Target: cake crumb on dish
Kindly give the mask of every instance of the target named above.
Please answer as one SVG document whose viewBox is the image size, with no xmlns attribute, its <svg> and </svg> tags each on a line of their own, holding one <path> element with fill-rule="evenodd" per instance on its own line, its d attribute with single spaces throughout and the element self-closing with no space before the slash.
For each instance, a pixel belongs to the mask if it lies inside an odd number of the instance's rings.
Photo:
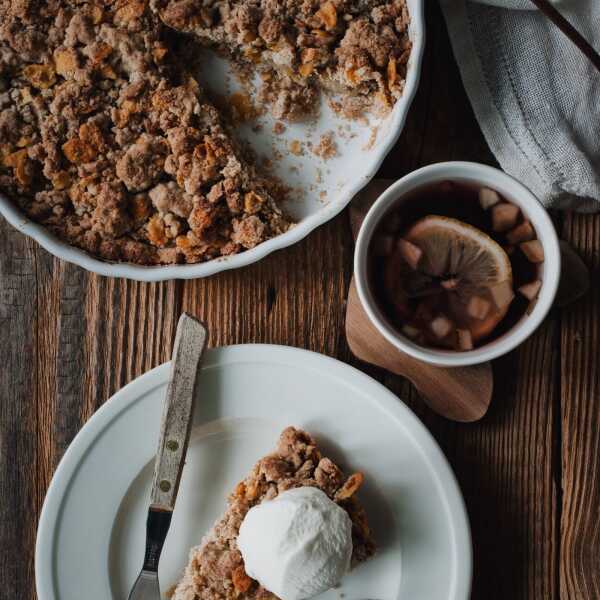
<svg viewBox="0 0 600 600">
<path fill-rule="evenodd" d="M 283 134 L 286 130 L 286 128 L 285 124 L 280 121 L 278 121 L 274 123 L 272 130 L 274 134 L 279 135 Z"/>
<path fill-rule="evenodd" d="M 374 146 L 376 142 L 379 129 L 379 128 L 375 126 L 376 127 L 371 127 L 370 134 L 369 138 L 366 143 L 363 147 L 362 149 L 366 151 L 371 150 Z"/>
<path fill-rule="evenodd" d="M 251 97 L 248 94 L 240 92 L 235 92 L 228 97 L 228 105 L 230 108 L 232 116 L 232 121 L 235 123 L 241 123 L 250 121 L 256 118 L 258 111 L 253 102 Z"/>
<path fill-rule="evenodd" d="M 303 145 L 301 141 L 299 140 L 291 140 L 289 143 L 289 150 L 293 155 L 298 156 L 302 156 L 304 153 Z"/>
<path fill-rule="evenodd" d="M 314 154 L 320 157 L 324 160 L 327 160 L 336 157 L 338 154 L 337 145 L 335 141 L 335 137 L 333 132 L 329 131 L 321 135 L 319 142 L 312 150 Z"/>
</svg>

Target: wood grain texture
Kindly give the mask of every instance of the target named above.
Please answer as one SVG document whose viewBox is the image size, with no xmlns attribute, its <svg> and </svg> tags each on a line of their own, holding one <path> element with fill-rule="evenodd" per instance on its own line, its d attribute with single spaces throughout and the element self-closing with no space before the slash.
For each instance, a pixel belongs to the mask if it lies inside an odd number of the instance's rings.
<svg viewBox="0 0 600 600">
<path fill-rule="evenodd" d="M 38 340 L 36 328 L 32 324 L 35 318 L 34 301 L 36 294 L 36 263 L 32 243 L 11 229 L 9 225 L 2 221 L 0 229 L 0 333 L 2 340 L 0 344 L 0 420 L 2 426 L 0 441 L 0 573 L 2 593 L 8 598 L 32 598 L 34 593 L 32 550 L 35 540 L 36 521 L 30 517 L 40 509 L 37 482 L 39 447 L 36 435 L 38 399 L 36 385 L 37 368 L 36 351 Z"/>
<path fill-rule="evenodd" d="M 541 599 L 597 600 L 600 596 L 599 466 L 600 408 L 597 347 L 600 340 L 600 217 L 566 216 L 562 233 L 594 268 L 592 293 L 563 312 L 553 311 L 541 329 L 517 351 L 494 364 L 496 388 L 489 414 L 477 424 L 452 424 L 429 411 L 406 380 L 358 362 L 350 353 L 344 337 L 344 303 L 351 275 L 353 244 L 346 212 L 292 248 L 277 252 L 256 265 L 203 280 L 146 284 L 99 277 L 57 260 L 0 221 L 0 526 L 0 597 L 21 600 L 35 599 L 33 563 L 35 532 L 44 495 L 58 461 L 79 428 L 107 398 L 129 381 L 169 358 L 179 314 L 185 310 L 210 324 L 210 346 L 250 342 L 287 344 L 317 351 L 347 361 L 380 380 L 412 407 L 439 441 L 455 471 L 467 502 L 475 548 L 474 600 Z M 466 159 L 494 164 L 462 88 L 437 3 L 426 2 L 428 36 L 423 77 L 402 138 L 381 167 L 380 176 L 394 179 L 417 167 L 439 160 Z"/>
<path fill-rule="evenodd" d="M 600 598 L 600 367 L 599 347 L 600 342 L 600 216 L 569 215 L 565 220 L 562 234 L 575 248 L 591 270 L 592 291 L 563 312 L 560 344 L 561 368 L 562 492 L 560 586 L 561 598 L 574 599 Z"/>
</svg>

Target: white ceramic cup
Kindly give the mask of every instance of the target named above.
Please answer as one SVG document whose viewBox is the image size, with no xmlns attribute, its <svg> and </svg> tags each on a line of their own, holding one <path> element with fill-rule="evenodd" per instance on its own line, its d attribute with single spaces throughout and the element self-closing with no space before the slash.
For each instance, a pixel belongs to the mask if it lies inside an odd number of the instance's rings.
<svg viewBox="0 0 600 600">
<path fill-rule="evenodd" d="M 354 273 L 358 294 L 363 307 L 372 323 L 385 338 L 402 352 L 429 363 L 448 367 L 478 364 L 498 357 L 512 350 L 524 341 L 541 323 L 550 309 L 556 295 L 560 274 L 560 253 L 558 239 L 553 224 L 543 206 L 527 188 L 506 173 L 492 167 L 476 163 L 464 162 L 446 162 L 426 166 L 403 177 L 386 190 L 375 202 L 365 217 L 357 239 L 354 260 Z M 369 284 L 370 279 L 368 253 L 371 240 L 381 220 L 392 208 L 400 210 L 404 201 L 408 201 L 407 194 L 419 187 L 449 180 L 460 181 L 494 189 L 507 200 L 518 206 L 533 225 L 544 250 L 545 259 L 541 266 L 542 286 L 536 303 L 531 313 L 525 315 L 509 330 L 501 336 L 470 351 L 445 350 L 425 347 L 417 344 L 397 330 L 389 321 L 378 305 Z"/>
</svg>

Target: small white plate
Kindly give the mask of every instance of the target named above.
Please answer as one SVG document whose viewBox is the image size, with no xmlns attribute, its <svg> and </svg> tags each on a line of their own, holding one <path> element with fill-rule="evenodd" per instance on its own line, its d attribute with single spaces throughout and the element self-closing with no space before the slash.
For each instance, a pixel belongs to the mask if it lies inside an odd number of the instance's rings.
<svg viewBox="0 0 600 600">
<path fill-rule="evenodd" d="M 321 595 L 322 600 L 398 600 L 467 600 L 470 591 L 472 558 L 469 527 L 461 494 L 447 462 L 435 441 L 413 413 L 388 390 L 356 369 L 328 357 L 293 348 L 264 345 L 244 345 L 211 350 L 206 357 L 193 432 L 173 520 L 160 563 L 160 577 L 163 593 L 178 580 L 191 549 L 222 512 L 227 495 L 260 457 L 274 449 L 279 432 L 289 424 L 302 427 L 314 434 L 323 450 L 349 471 L 362 470 L 367 480 L 360 494 L 381 550 L 378 555 L 345 578 L 341 587 Z M 145 521 L 162 404 L 170 371 L 166 363 L 130 383 L 105 404 L 81 430 L 62 459 L 46 497 L 39 525 L 36 552 L 36 583 L 39 600 L 124 600 L 140 568 L 144 550 Z"/>
</svg>

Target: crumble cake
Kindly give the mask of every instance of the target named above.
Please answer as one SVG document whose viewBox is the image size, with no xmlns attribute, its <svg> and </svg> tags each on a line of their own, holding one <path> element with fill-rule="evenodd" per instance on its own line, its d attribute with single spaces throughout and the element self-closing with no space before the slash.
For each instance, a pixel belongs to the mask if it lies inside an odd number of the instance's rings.
<svg viewBox="0 0 600 600">
<path fill-rule="evenodd" d="M 229 498 L 227 509 L 198 547 L 191 550 L 189 563 L 182 579 L 173 592 L 170 600 L 195 600 L 276 598 L 276 596 L 262 587 L 246 574 L 241 554 L 236 542 L 240 526 L 249 509 L 265 500 L 273 499 L 281 492 L 294 488 L 308 486 L 319 488 L 346 510 L 352 522 L 352 534 L 353 542 L 352 565 L 365 561 L 375 553 L 375 545 L 367 523 L 366 514 L 356 499 L 355 494 L 363 481 L 363 474 L 357 473 L 346 478 L 338 467 L 328 458 L 322 456 L 313 439 L 308 433 L 288 426 L 282 433 L 275 452 L 261 459 L 246 479 L 239 483 Z"/>
<path fill-rule="evenodd" d="M 241 63 L 263 71 L 264 84 L 261 97 L 272 104 L 274 117 L 292 119 L 313 111 L 319 88 L 343 93 L 345 113 L 354 115 L 375 107 L 387 112 L 402 94 L 411 44 L 408 33 L 409 16 L 405 0 L 234 0 L 150 0 L 165 23 L 176 30 L 193 33 L 206 43 L 212 44 Z"/>
<path fill-rule="evenodd" d="M 164 27 L 143 0 L 79 2 L 22 0 L 0 0 L 0 129 L 0 190 L 8 193 L 26 214 L 66 241 L 104 259 L 145 264 L 196 262 L 243 251 L 287 230 L 290 225 L 278 207 L 281 187 L 273 180 L 259 176 L 233 140 L 216 109 L 207 100 L 197 82 L 174 64 Z"/>
<path fill-rule="evenodd" d="M 262 98 L 272 104 L 274 114 L 290 119 L 310 111 L 320 87 L 344 92 L 346 112 L 356 114 L 377 104 L 390 108 L 402 92 L 410 48 L 406 0 L 151 0 L 47 0 L 0 0 L 0 190 L 10 196 L 28 217 L 46 227 L 63 240 L 103 259 L 148 265 L 199 262 L 244 251 L 288 230 L 292 225 L 279 208 L 285 189 L 275 178 L 262 175 L 234 138 L 231 126 L 208 100 L 201 86 L 187 72 L 173 50 L 185 31 L 200 41 L 226 49 L 237 60 L 262 68 Z"/>
</svg>

